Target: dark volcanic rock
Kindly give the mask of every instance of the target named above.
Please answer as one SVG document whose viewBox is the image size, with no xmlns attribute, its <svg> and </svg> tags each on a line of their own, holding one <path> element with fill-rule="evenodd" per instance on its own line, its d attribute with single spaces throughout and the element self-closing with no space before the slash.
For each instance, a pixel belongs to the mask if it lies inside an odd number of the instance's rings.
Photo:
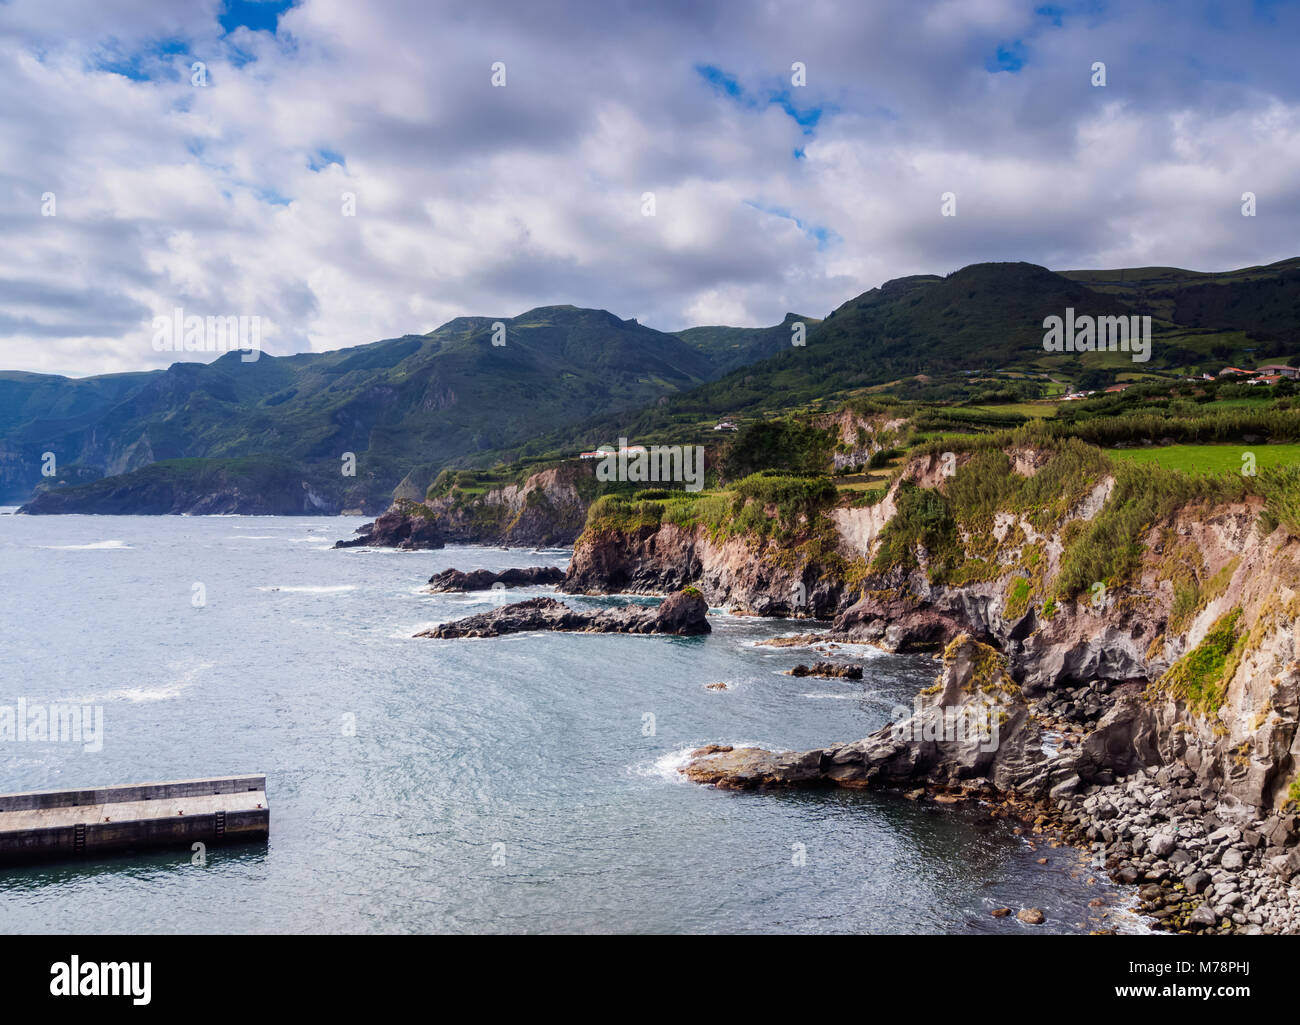
<svg viewBox="0 0 1300 1025">
<path fill-rule="evenodd" d="M 1039 728 L 1030 717 L 1019 689 L 1006 674 L 1004 656 L 963 634 L 944 652 L 944 669 L 932 701 L 904 721 L 890 725 L 855 743 L 803 752 L 772 752 L 756 748 L 698 749 L 681 771 L 691 780 L 728 789 L 783 786 L 836 785 L 850 787 L 928 783 L 946 786 L 981 777 L 1004 789 L 1034 777 L 1045 760 Z"/>
<path fill-rule="evenodd" d="M 384 513 L 372 523 L 362 527 L 357 538 L 337 541 L 334 548 L 369 547 L 390 547 L 405 550 L 420 550 L 439 549 L 444 547 L 444 541 L 436 526 L 428 517 L 404 508 L 396 507 Z"/>
<path fill-rule="evenodd" d="M 851 639 L 884 640 L 887 634 L 893 648 L 899 652 L 924 650 L 942 647 L 969 628 L 957 617 L 942 612 L 906 593 L 888 595 L 872 594 L 865 596 L 838 615 L 831 634 Z"/>
<path fill-rule="evenodd" d="M 564 579 L 565 571 L 557 567 L 529 567 L 525 568 L 511 568 L 498 573 L 483 569 L 475 570 L 468 573 L 452 568 L 433 575 L 428 581 L 434 592 L 461 592 L 487 590 L 498 584 L 508 588 L 538 585 L 552 585 L 560 583 Z"/>
<path fill-rule="evenodd" d="M 552 598 L 539 597 L 444 624 L 422 632 L 416 636 L 443 639 L 473 637 L 493 637 L 513 633 L 537 631 L 693 635 L 712 632 L 707 617 L 708 606 L 698 594 L 682 592 L 668 597 L 658 608 L 632 605 L 593 612 L 575 610 Z"/>
<path fill-rule="evenodd" d="M 789 670 L 787 675 L 798 677 L 805 677 L 812 676 L 826 678 L 841 678 L 855 680 L 860 680 L 864 676 L 861 666 L 851 666 L 822 661 L 814 663 L 811 667 L 803 664 L 799 664 Z"/>
<path fill-rule="evenodd" d="M 1162 761 L 1158 750 L 1156 721 L 1149 704 L 1138 692 L 1121 694 L 1083 744 L 1078 766 L 1079 775 L 1089 782 L 1105 771 L 1127 775 Z"/>
</svg>

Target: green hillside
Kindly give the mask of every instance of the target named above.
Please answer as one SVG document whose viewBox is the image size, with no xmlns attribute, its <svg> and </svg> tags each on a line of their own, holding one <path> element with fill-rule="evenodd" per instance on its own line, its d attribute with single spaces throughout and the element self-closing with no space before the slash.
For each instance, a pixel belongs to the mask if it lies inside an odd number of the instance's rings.
<svg viewBox="0 0 1300 1025">
<path fill-rule="evenodd" d="M 1300 258 L 1271 265 L 1210 274 L 1165 267 L 1057 273 L 1029 263 L 979 263 L 948 274 L 898 278 L 847 301 L 822 320 L 792 315 L 767 328 L 696 327 L 669 335 L 598 310 L 553 305 L 505 319 L 505 345 L 493 345 L 493 317 L 457 318 L 425 336 L 407 336 L 333 352 L 243 362 L 233 353 L 210 364 L 178 363 L 163 371 L 79 380 L 27 374 L 0 374 L 0 502 L 23 501 L 39 483 L 40 453 L 56 452 L 61 480 L 80 482 L 131 472 L 161 460 L 228 459 L 265 455 L 284 459 L 328 503 L 347 508 L 384 506 L 394 492 L 419 498 L 443 468 L 478 469 L 559 459 L 626 437 L 637 442 L 717 444 L 726 438 L 722 420 L 745 426 L 772 417 L 834 410 L 849 400 L 884 395 L 929 407 L 917 429 L 940 433 L 956 422 L 1006 426 L 1057 412 L 1047 399 L 1122 382 L 1168 389 L 1196 373 L 1300 359 Z M 1128 352 L 1050 352 L 1043 350 L 1044 319 L 1071 309 L 1079 316 L 1151 316 L 1151 360 L 1136 362 Z M 356 455 L 356 477 L 342 477 L 340 459 L 348 451 Z M 1253 402 L 1248 390 L 1218 396 L 1223 402 Z M 805 345 L 792 345 L 795 322 L 807 325 Z M 1087 414 L 1063 403 L 1061 413 Z"/>
<path fill-rule="evenodd" d="M 39 482 L 41 453 L 52 450 L 60 465 L 77 464 L 116 476 L 160 460 L 275 455 L 306 469 L 344 506 L 384 506 L 397 483 L 413 471 L 421 489 L 445 466 L 481 451 L 498 449 L 595 413 L 646 406 L 714 377 L 737 356 L 729 350 L 716 361 L 707 344 L 697 345 L 601 311 L 556 305 L 505 319 L 504 345 L 493 345 L 493 318 L 458 318 L 425 336 L 407 336 L 343 350 L 244 362 L 233 352 L 209 364 L 178 363 L 161 372 L 79 380 L 36 375 L 5 375 L 0 385 L 0 502 L 24 500 Z M 346 479 L 338 470 L 346 452 L 357 454 L 357 476 Z"/>
</svg>

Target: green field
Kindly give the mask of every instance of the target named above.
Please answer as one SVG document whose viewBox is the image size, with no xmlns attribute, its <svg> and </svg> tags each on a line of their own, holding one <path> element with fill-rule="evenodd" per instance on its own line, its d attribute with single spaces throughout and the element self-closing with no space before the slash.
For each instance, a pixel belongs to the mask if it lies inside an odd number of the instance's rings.
<svg viewBox="0 0 1300 1025">
<path fill-rule="evenodd" d="M 1057 409 L 1056 405 L 1045 403 L 1037 403 L 1021 402 L 1019 403 L 1005 403 L 994 405 L 980 405 L 965 407 L 982 412 L 993 413 L 1014 413 L 1031 418 L 1052 417 L 1056 415 Z"/>
<path fill-rule="evenodd" d="M 1108 454 L 1115 458 L 1141 462 L 1155 463 L 1163 467 L 1190 473 L 1221 472 L 1240 472 L 1243 466 L 1243 455 L 1247 452 L 1254 453 L 1257 470 L 1284 465 L 1300 465 L 1300 444 L 1241 444 L 1226 445 L 1173 445 L 1161 447 L 1110 450 Z"/>
</svg>

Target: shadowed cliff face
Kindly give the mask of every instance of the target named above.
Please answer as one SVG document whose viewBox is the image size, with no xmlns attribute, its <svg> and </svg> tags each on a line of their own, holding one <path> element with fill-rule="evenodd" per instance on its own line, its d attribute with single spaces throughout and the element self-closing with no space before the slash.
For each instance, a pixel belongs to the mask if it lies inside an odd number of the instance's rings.
<svg viewBox="0 0 1300 1025">
<path fill-rule="evenodd" d="M 843 582 L 821 577 L 815 569 L 799 568 L 756 552 L 753 545 L 742 537 L 720 542 L 711 540 L 705 527 L 684 528 L 669 524 L 661 527 L 583 535 L 576 544 L 574 554 L 561 589 L 571 593 L 664 593 L 692 584 L 699 587 L 713 605 L 729 605 L 758 616 L 828 616 L 842 603 Z M 775 548 L 766 555 L 780 554 Z"/>
<path fill-rule="evenodd" d="M 399 502 L 371 523 L 358 528 L 358 537 L 336 541 L 334 548 L 371 547 L 389 547 L 404 550 L 426 550 L 443 548 L 445 544 L 442 534 L 430 516 L 426 515 L 418 503 Z"/>
</svg>

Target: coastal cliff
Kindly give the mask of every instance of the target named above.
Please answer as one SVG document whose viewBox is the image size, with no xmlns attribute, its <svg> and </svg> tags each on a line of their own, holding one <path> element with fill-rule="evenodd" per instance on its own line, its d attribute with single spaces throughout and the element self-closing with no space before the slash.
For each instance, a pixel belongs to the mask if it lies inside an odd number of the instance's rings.
<svg viewBox="0 0 1300 1025">
<path fill-rule="evenodd" d="M 902 743 L 892 734 L 818 752 L 700 751 L 685 771 L 690 778 L 720 786 L 984 784 L 1008 800 L 1041 802 L 1085 844 L 1095 844 L 1121 878 L 1164 887 L 1157 905 L 1173 928 L 1293 930 L 1300 921 L 1288 900 L 1269 895 L 1266 909 L 1250 902 L 1300 871 L 1294 812 L 1300 772 L 1300 541 L 1276 479 L 1198 478 L 1115 463 L 1093 447 L 1070 439 L 1053 447 L 992 446 L 976 441 L 960 452 L 923 452 L 907 462 L 884 493 L 866 501 L 768 479 L 713 496 L 656 503 L 601 500 L 578 542 L 562 589 L 570 592 L 667 591 L 694 584 L 710 603 L 752 613 L 834 618 L 818 639 L 875 644 L 896 651 L 948 648 L 951 663 L 971 660 L 972 645 L 998 661 L 1016 697 L 1001 706 L 1001 748 L 987 764 L 954 749 Z M 1127 816 L 1118 830 L 1105 809 L 1134 806 L 1148 791 L 1159 794 L 1164 814 Z M 1062 737 L 1056 760 L 1032 756 L 1044 731 Z M 955 669 L 947 663 L 937 690 L 947 695 Z M 1165 831 L 1179 839 L 1166 851 Z"/>
<path fill-rule="evenodd" d="M 598 489 L 592 464 L 570 461 L 508 479 L 484 472 L 446 471 L 430 487 L 423 501 L 399 499 L 374 523 L 362 528 L 357 538 L 339 542 L 335 547 L 413 547 L 407 540 L 413 536 L 430 540 L 420 547 L 441 547 L 444 543 L 479 544 L 507 547 L 552 547 L 572 544 L 584 527 L 588 508 Z"/>
</svg>

